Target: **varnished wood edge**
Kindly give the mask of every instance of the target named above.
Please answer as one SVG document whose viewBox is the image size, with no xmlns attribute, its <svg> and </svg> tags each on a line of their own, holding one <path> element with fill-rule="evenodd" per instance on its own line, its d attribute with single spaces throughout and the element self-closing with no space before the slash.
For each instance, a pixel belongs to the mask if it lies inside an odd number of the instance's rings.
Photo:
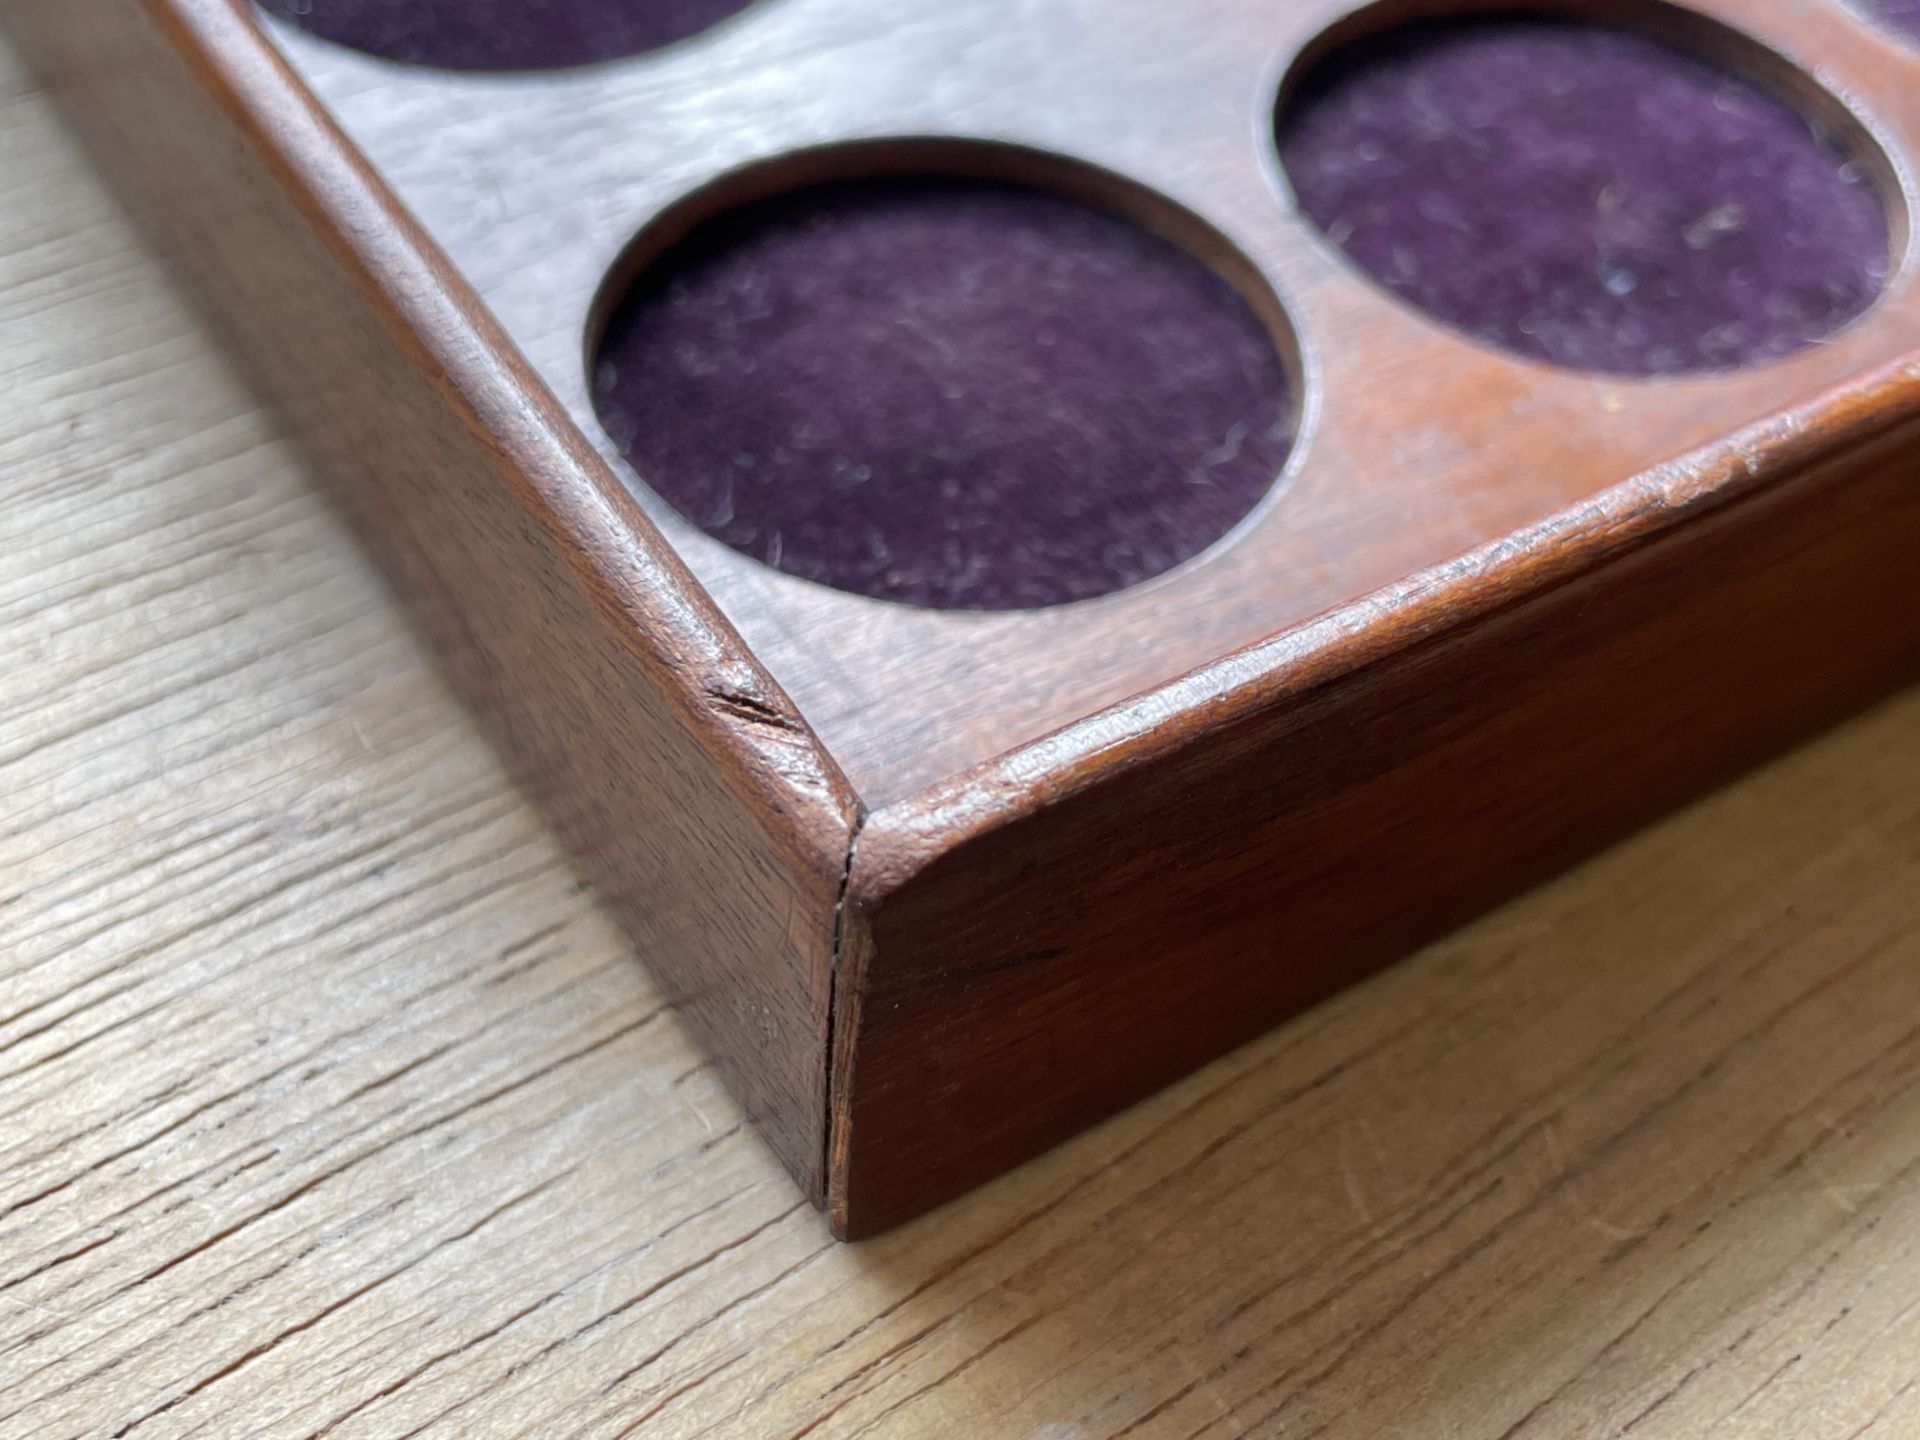
<svg viewBox="0 0 1920 1440">
<path fill-rule="evenodd" d="M 822 1180 L 832 1174 L 832 1037 L 845 935 L 846 887 L 863 807 L 849 781 L 784 691 L 767 672 L 493 320 L 486 308 L 267 38 L 245 0 L 141 0 L 156 21 L 257 144 L 283 185 L 383 312 L 398 321 L 399 338 L 442 377 L 446 400 L 503 450 L 500 475 L 542 527 L 605 622 L 677 706 L 690 729 L 707 735 L 709 753 L 727 762 L 726 784 L 757 796 L 761 819 L 797 868 L 829 869 L 840 883 L 830 939 L 821 1072 Z"/>
<path fill-rule="evenodd" d="M 99 93 L 94 55 L 110 68 L 125 32 L 148 66 L 165 56 L 180 76 L 160 84 L 191 87 L 231 128 L 213 144 L 237 143 L 241 165 L 302 220 L 375 324 L 437 396 L 447 415 L 474 443 L 473 485 L 504 487 L 495 495 L 519 514 L 605 645 L 632 665 L 631 679 L 697 748 L 709 784 L 735 800 L 739 820 L 758 833 L 781 867 L 838 900 L 861 805 L 837 763 L 519 355 L 469 288 L 279 55 L 244 0 L 100 0 L 101 7 L 48 0 L 0 16 L 70 113 L 108 175 L 129 181 L 136 214 L 165 249 L 169 227 L 158 213 L 172 203 L 163 192 L 146 194 L 125 163 L 143 147 L 117 127 L 153 121 Z M 816 1115 L 805 1157 L 781 1152 L 816 1204 L 823 1203 L 828 1077 L 826 1028 L 832 1015 L 832 914 L 786 915 L 795 942 L 818 957 L 819 1016 L 807 1081 Z M 189 282 L 212 280 L 187 256 L 174 255 Z M 198 205 L 216 197 L 188 193 L 177 203 Z"/>
<path fill-rule="evenodd" d="M 1750 509 L 1765 513 L 1796 495 L 1813 504 L 1834 480 L 1836 459 L 1877 443 L 1883 456 L 1920 438 L 1920 355 L 1813 400 L 1787 415 L 1670 462 L 1500 541 L 1475 550 L 1008 755 L 870 816 L 860 839 L 842 905 L 830 1100 L 828 1200 L 836 1232 L 857 1237 L 881 1224 L 857 1195 L 871 1180 L 852 1174 L 863 1011 L 926 955 L 906 955 L 894 966 L 872 939 L 890 901 L 917 892 L 920 873 L 963 852 L 984 853 L 1003 834 L 1057 806 L 1156 767 L 1177 766 L 1256 720 L 1275 744 L 1293 727 L 1325 722 L 1322 692 L 1345 691 L 1381 670 L 1418 664 L 1422 654 L 1516 610 L 1526 614 L 1655 548 L 1684 566 L 1691 537 L 1715 532 Z M 1168 836 L 1168 864 L 1176 865 L 1178 836 Z M 1138 849 L 1138 842 L 1116 834 L 1117 847 Z"/>
<path fill-rule="evenodd" d="M 873 956 L 863 918 L 934 857 L 1050 804 L 1200 743 L 1216 729 L 1393 660 L 1423 642 L 1540 595 L 1849 444 L 1861 443 L 1920 411 L 1920 361 L 1907 360 L 1772 422 L 1654 470 L 1498 543 L 1483 547 L 888 806 L 862 830 L 859 802 L 823 747 L 455 274 L 273 49 L 239 0 L 140 0 L 144 9 L 256 144 L 283 185 L 409 348 L 438 377 L 452 409 L 500 455 L 499 476 L 514 486 L 597 611 L 698 733 L 709 736 L 731 787 L 766 801 L 762 813 L 798 863 L 844 875 L 833 944 L 835 1035 L 851 1037 Z M 835 1038 L 823 1081 L 837 1098 L 852 1081 L 847 1043 Z M 830 1159 L 843 1139 L 830 1119 L 825 1139 Z M 842 1166 L 832 1166 L 831 1193 L 844 1200 Z M 666 635 L 692 640 L 691 656 L 664 643 Z"/>
<path fill-rule="evenodd" d="M 766 801 L 766 813 L 787 826 L 795 857 L 840 867 L 859 802 L 843 773 L 794 706 L 498 326 L 484 305 L 270 42 L 245 0 L 139 0 L 149 16 L 253 141 L 278 180 L 407 347 L 435 375 L 448 405 L 499 454 L 498 478 L 512 488 L 612 632 L 728 768 L 729 785 Z M 825 856 L 811 836 L 836 835 Z"/>
<path fill-rule="evenodd" d="M 826 1101 L 823 1124 L 822 1207 L 833 1234 L 842 1241 L 858 1238 L 851 1228 L 849 1139 L 850 1127 L 843 1123 L 857 1063 L 855 1039 L 861 1032 L 863 982 L 870 969 L 873 949 L 871 934 L 852 896 L 853 877 L 858 866 L 864 827 L 857 825 L 851 837 L 834 918 L 828 1028 L 826 1038 Z"/>
<path fill-rule="evenodd" d="M 1525 528 L 1336 609 L 875 811 L 866 822 L 847 901 L 854 912 L 878 904 L 930 862 L 968 840 L 1203 742 L 1210 733 L 1400 658 L 1423 643 L 1539 597 L 1713 513 L 1792 481 L 1839 451 L 1866 444 L 1920 417 L 1919 353 L 1818 396 L 1789 412 L 1647 471 Z"/>
</svg>

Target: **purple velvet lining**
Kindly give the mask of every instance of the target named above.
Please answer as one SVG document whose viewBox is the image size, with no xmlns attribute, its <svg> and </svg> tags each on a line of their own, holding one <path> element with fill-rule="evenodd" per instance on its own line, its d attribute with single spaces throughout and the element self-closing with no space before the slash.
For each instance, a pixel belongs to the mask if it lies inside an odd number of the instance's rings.
<svg viewBox="0 0 1920 1440">
<path fill-rule="evenodd" d="M 1408 25 L 1331 56 L 1281 113 L 1278 135 L 1284 167 L 1304 211 L 1370 276 L 1419 309 L 1493 343 L 1558 365 L 1611 373 L 1663 374 L 1737 367 L 1783 355 L 1829 335 L 1873 303 L 1889 270 L 1887 217 L 1870 181 L 1814 137 L 1801 115 L 1739 78 L 1638 34 L 1552 18 L 1504 18 Z"/>
<path fill-rule="evenodd" d="M 1920 44 L 1920 0 L 1861 0 L 1865 10 L 1874 17 L 1912 41 Z"/>
<path fill-rule="evenodd" d="M 647 273 L 613 316 L 593 376 L 596 404 L 609 433 L 644 480 L 710 536 L 782 570 L 849 591 L 927 606 L 989 610 L 1039 606 L 1102 594 L 1154 576 L 1203 549 L 1245 516 L 1275 480 L 1291 443 L 1292 403 L 1272 339 L 1245 301 L 1215 274 L 1171 243 L 1114 216 L 1035 190 L 957 180 L 886 180 L 827 184 L 718 216 Z"/>
<path fill-rule="evenodd" d="M 748 7 L 755 0 L 259 0 L 263 8 L 328 41 L 394 61 L 449 70 L 508 72 L 566 68 L 642 53 L 685 39 Z"/>
</svg>

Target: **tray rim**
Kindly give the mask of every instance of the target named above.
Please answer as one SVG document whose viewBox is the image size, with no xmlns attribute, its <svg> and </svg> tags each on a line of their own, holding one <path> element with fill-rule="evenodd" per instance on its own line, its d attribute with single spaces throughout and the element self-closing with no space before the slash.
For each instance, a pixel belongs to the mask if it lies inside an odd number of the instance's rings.
<svg viewBox="0 0 1920 1440">
<path fill-rule="evenodd" d="M 299 200 L 435 360 L 434 320 L 463 326 L 495 374 L 450 380 L 448 388 L 498 440 L 509 426 L 520 431 L 516 470 L 538 474 L 537 447 L 562 454 L 574 494 L 522 493 L 559 539 L 591 539 L 594 550 L 569 549 L 578 577 L 597 588 L 637 577 L 656 606 L 623 605 L 618 615 L 690 699 L 702 681 L 686 669 L 690 658 L 741 675 L 753 706 L 764 703 L 854 815 L 853 834 L 884 818 L 886 834 L 919 837 L 910 852 L 929 856 L 963 835 L 973 835 L 1186 746 L 1201 743 L 1209 731 L 1389 660 L 1441 629 L 1464 625 L 1580 578 L 1611 558 L 1768 486 L 1838 447 L 1861 443 L 1920 414 L 1920 351 L 1816 395 L 1797 408 L 1620 481 L 1525 528 L 1306 619 L 868 811 L 831 753 L 706 590 L 499 326 L 481 299 L 281 51 L 249 0 L 140 0 L 151 13 L 175 20 L 201 72 L 220 84 Z M 735 727 L 719 726 L 742 777 L 780 791 L 793 756 L 793 745 L 781 745 L 782 765 L 768 767 Z M 380 269 L 398 260 L 428 284 L 402 292 Z M 669 629 L 687 644 L 662 644 Z"/>
<path fill-rule="evenodd" d="M 1324 692 L 1420 661 L 1421 651 L 1598 576 L 1664 540 L 1702 533 L 1768 498 L 1798 495 L 1847 447 L 1920 430 L 1920 350 L 1827 389 L 1789 411 L 1619 481 L 1537 522 L 1234 651 L 869 812 L 832 755 L 475 294 L 272 41 L 248 0 L 139 0 L 138 10 L 241 139 L 433 393 L 432 405 L 474 439 L 509 499 L 537 525 L 540 548 L 556 557 L 604 633 L 693 738 L 716 783 L 792 870 L 838 879 L 831 904 L 804 917 L 822 966 L 824 1030 L 812 1034 L 810 1158 L 781 1153 L 842 1236 L 869 1223 L 849 1213 L 846 1099 L 852 1091 L 859 1009 L 889 977 L 914 979 L 914 958 L 877 952 L 871 922 L 899 895 L 908 914 L 933 862 L 979 845 L 1016 840 L 1023 822 L 1092 793 L 1130 798 L 1124 777 L 1223 752 L 1213 739 L 1251 724 L 1284 738 Z"/>
</svg>

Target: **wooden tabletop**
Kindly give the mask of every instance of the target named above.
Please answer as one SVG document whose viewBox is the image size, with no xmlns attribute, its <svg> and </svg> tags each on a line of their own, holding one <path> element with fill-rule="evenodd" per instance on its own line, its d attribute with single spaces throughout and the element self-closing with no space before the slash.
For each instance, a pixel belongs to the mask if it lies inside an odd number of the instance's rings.
<svg viewBox="0 0 1920 1440">
<path fill-rule="evenodd" d="M 0 1436 L 676 1436 L 1224 1440 L 1228 1437 L 1899 1436 L 1920 1433 L 1920 693 L 1899 699 L 963 1201 L 873 1243 L 837 1246 L 754 1136 L 449 695 L 341 526 L 10 56 L 0 61 L 0 1066 Z"/>
</svg>

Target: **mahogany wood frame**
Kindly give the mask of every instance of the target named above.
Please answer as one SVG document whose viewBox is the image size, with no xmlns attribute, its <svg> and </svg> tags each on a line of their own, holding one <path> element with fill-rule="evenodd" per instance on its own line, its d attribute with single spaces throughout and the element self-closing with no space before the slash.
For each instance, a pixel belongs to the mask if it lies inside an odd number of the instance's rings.
<svg viewBox="0 0 1920 1440">
<path fill-rule="evenodd" d="M 12 0 L 5 19 L 69 103 L 80 130 L 307 444 L 477 714 L 621 920 L 774 1149 L 844 1237 L 899 1223 L 1034 1153 L 1920 673 L 1920 311 L 1907 232 L 1882 319 L 1794 373 L 1805 392 L 1670 458 L 1652 433 L 1644 466 L 1559 481 L 1579 497 L 1315 613 L 1276 608 L 1272 635 L 1113 703 L 1109 696 L 945 776 L 889 787 L 862 741 L 859 783 L 707 592 L 482 302 L 235 0 Z M 1920 126 L 1920 99 L 1886 133 L 1898 202 Z M 1874 64 L 1882 94 L 1920 66 L 1888 49 Z M 1462 407 L 1512 403 L 1474 391 L 1498 369 L 1463 379 Z M 1797 12 L 1775 31 L 1835 24 Z M 1327 294 L 1360 293 L 1329 266 Z"/>
</svg>

